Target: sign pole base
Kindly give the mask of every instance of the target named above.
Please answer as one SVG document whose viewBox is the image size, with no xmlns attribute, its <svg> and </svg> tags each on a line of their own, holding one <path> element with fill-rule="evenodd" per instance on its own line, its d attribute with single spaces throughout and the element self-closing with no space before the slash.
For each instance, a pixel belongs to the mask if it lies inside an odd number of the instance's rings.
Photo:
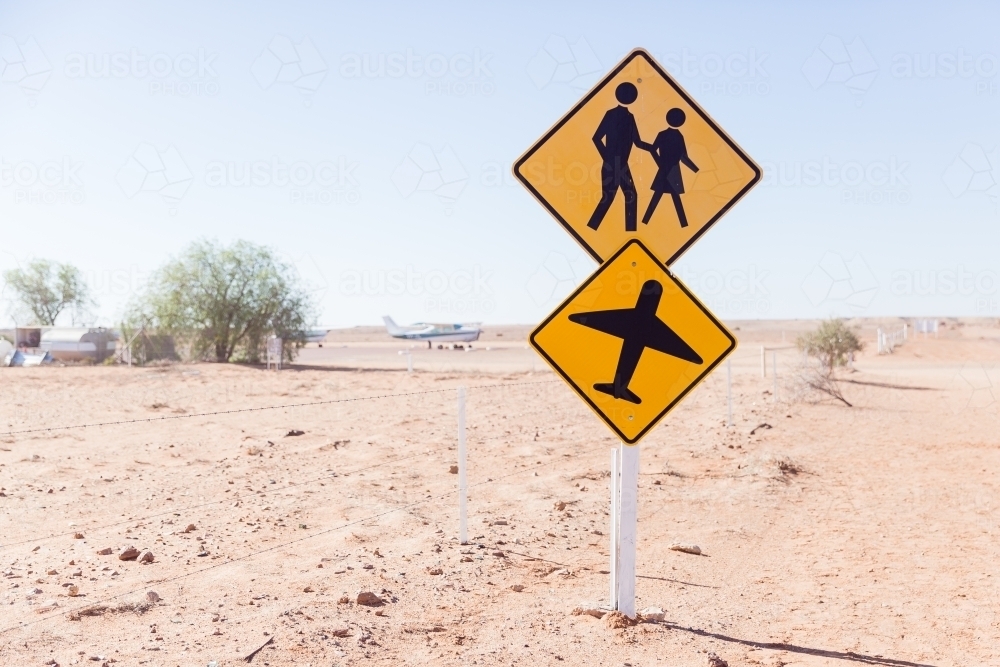
<svg viewBox="0 0 1000 667">
<path fill-rule="evenodd" d="M 618 587 L 617 609 L 630 618 L 636 618 L 636 602 L 635 598 L 636 576 L 637 512 L 638 475 L 639 471 L 639 447 L 622 445 L 620 449 L 621 469 L 620 496 Z"/>
</svg>

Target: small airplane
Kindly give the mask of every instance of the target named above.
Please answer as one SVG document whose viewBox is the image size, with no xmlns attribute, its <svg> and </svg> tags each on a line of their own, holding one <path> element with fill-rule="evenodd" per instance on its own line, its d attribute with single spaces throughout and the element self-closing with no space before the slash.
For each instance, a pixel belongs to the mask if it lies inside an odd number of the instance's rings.
<svg viewBox="0 0 1000 667">
<path fill-rule="evenodd" d="M 684 340 L 655 315 L 663 292 L 663 286 L 656 280 L 649 280 L 644 283 L 634 308 L 577 313 L 569 316 L 570 321 L 622 339 L 623 343 L 613 382 L 594 384 L 595 390 L 635 404 L 641 404 L 641 398 L 628 388 L 643 353 L 647 348 L 682 359 L 691 363 L 702 364 L 703 360 Z"/>
<path fill-rule="evenodd" d="M 318 343 L 322 344 L 330 329 L 311 329 L 305 332 L 305 341 L 308 343 Z"/>
<path fill-rule="evenodd" d="M 433 341 L 464 342 L 477 341 L 482 331 L 478 323 L 456 324 L 437 324 L 417 323 L 408 327 L 399 327 L 390 316 L 384 316 L 383 319 L 388 333 L 393 337 L 412 340 L 426 340 L 430 349 Z"/>
</svg>

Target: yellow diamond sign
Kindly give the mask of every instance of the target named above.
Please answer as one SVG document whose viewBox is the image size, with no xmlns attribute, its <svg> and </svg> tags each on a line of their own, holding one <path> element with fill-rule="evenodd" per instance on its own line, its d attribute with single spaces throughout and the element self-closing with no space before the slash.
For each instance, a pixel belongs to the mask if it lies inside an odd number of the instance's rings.
<svg viewBox="0 0 1000 667">
<path fill-rule="evenodd" d="M 643 49 L 636 49 L 625 58 L 515 164 L 513 173 L 527 188 L 598 262 L 604 261 L 631 239 L 638 239 L 669 266 L 761 178 L 760 168 Z"/>
<path fill-rule="evenodd" d="M 611 257 L 532 333 L 530 343 L 625 443 L 635 444 L 736 347 L 736 339 L 639 240 L 632 240 Z"/>
</svg>

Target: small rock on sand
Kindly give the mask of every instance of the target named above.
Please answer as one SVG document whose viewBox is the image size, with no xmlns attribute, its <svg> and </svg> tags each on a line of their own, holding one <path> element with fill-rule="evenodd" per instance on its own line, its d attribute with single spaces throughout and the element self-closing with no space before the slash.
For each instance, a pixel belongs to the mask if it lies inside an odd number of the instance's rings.
<svg viewBox="0 0 1000 667">
<path fill-rule="evenodd" d="M 449 473 L 452 474 L 458 474 L 459 470 L 459 466 L 455 465 L 451 465 L 449 469 Z"/>
<path fill-rule="evenodd" d="M 708 662 L 708 667 L 729 667 L 728 662 L 723 659 L 713 652 L 709 653 L 707 658 Z"/>
<path fill-rule="evenodd" d="M 647 607 L 640 612 L 641 619 L 645 622 L 662 622 L 665 618 L 665 612 L 661 608 L 655 607 Z"/>
<path fill-rule="evenodd" d="M 185 528 L 183 532 L 188 533 L 192 532 L 196 530 L 196 528 L 195 524 L 188 524 L 186 528 Z"/>
<path fill-rule="evenodd" d="M 358 594 L 356 600 L 357 604 L 368 606 L 379 606 L 384 603 L 381 598 L 375 593 L 368 591 L 363 591 Z"/>
<path fill-rule="evenodd" d="M 511 590 L 515 592 L 521 592 L 525 589 L 524 585 L 516 584 L 511 586 Z"/>
<path fill-rule="evenodd" d="M 78 586 L 74 585 L 67 586 L 67 594 L 71 597 L 75 597 L 79 595 L 79 590 Z"/>
<path fill-rule="evenodd" d="M 113 553 L 113 549 L 109 547 L 105 548 L 98 551 L 98 555 L 110 555 Z"/>
<path fill-rule="evenodd" d="M 572 611 L 572 615 L 588 615 L 598 619 L 601 619 L 607 612 L 598 608 L 588 605 L 582 605 L 577 607 Z"/>
<path fill-rule="evenodd" d="M 74 540 L 75 539 L 84 539 L 85 537 L 83 533 L 77 532 L 73 535 Z"/>
<path fill-rule="evenodd" d="M 153 603 L 159 602 L 161 599 L 159 595 L 154 591 L 148 591 L 146 594 L 146 598 L 148 602 Z"/>
<path fill-rule="evenodd" d="M 134 547 L 128 547 L 119 554 L 119 560 L 126 561 L 132 561 L 137 559 L 140 554 L 139 550 Z"/>
<path fill-rule="evenodd" d="M 428 570 L 428 574 L 435 576 L 443 574 L 443 570 L 440 568 L 432 568 Z"/>
<path fill-rule="evenodd" d="M 154 562 L 154 556 L 152 552 L 147 550 L 143 553 L 139 559 L 140 562 L 145 563 L 150 563 Z"/>
<path fill-rule="evenodd" d="M 697 545 L 675 543 L 670 545 L 669 549 L 695 555 L 702 555 L 702 549 Z"/>
</svg>

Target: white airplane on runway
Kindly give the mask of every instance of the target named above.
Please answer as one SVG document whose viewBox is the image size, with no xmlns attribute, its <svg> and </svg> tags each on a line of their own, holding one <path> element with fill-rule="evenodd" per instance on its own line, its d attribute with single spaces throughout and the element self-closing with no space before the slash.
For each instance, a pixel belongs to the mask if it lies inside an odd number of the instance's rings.
<svg viewBox="0 0 1000 667">
<path fill-rule="evenodd" d="M 320 344 L 321 348 L 323 342 L 330 330 L 328 329 L 311 329 L 306 332 L 305 339 L 307 343 L 315 342 Z"/>
<path fill-rule="evenodd" d="M 388 333 L 393 337 L 412 340 L 426 340 L 430 349 L 433 341 L 452 342 L 469 342 L 478 340 L 482 330 L 478 323 L 454 324 L 435 324 L 419 323 L 406 327 L 399 327 L 390 316 L 384 316 L 383 319 Z"/>
</svg>

